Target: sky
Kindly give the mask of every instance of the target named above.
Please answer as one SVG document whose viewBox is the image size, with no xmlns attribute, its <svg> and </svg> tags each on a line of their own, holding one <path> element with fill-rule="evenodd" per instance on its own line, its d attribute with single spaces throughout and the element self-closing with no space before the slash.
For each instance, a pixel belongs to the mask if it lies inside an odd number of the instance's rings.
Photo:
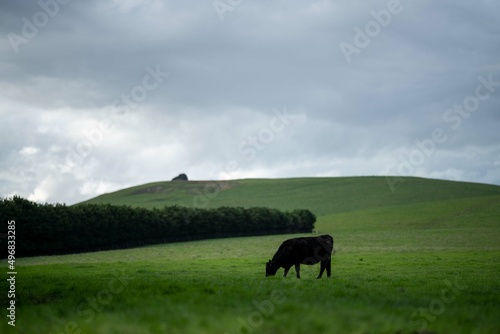
<svg viewBox="0 0 500 334">
<path fill-rule="evenodd" d="M 74 1 L 64 0 L 12 1 L 0 2 L 0 198 L 18 195 L 39 202 L 72 204 L 109 192 L 144 183 L 169 180 L 183 172 L 192 180 L 337 176 L 387 176 L 387 188 L 380 191 L 398 191 L 402 175 L 484 183 L 500 184 L 500 1 L 426 1 L 396 0 L 374 1 L 223 0 L 189 1 Z"/>
</svg>

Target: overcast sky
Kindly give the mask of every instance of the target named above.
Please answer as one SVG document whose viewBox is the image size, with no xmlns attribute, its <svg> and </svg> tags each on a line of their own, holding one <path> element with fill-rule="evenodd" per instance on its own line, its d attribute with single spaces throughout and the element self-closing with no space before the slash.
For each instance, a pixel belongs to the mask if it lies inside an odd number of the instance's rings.
<svg viewBox="0 0 500 334">
<path fill-rule="evenodd" d="M 292 1 L 288 0 L 124 1 L 11 1 L 0 2 L 0 197 L 18 195 L 40 202 L 75 203 L 109 191 L 148 182 L 168 180 L 182 172 L 195 180 L 220 179 L 371 175 L 414 176 L 500 184 L 500 2 L 491 0 L 477 1 Z M 392 177 L 383 191 L 397 190 L 397 178 Z"/>
</svg>

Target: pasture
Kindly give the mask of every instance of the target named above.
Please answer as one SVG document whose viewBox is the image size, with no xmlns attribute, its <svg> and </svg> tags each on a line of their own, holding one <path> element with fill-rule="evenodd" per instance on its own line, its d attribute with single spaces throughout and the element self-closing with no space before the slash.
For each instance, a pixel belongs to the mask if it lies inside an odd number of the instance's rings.
<svg viewBox="0 0 500 334">
<path fill-rule="evenodd" d="M 496 195 L 379 207 L 320 216 L 316 226 L 317 234 L 329 233 L 334 237 L 336 252 L 332 260 L 332 278 L 315 279 L 320 266 L 302 266 L 301 280 L 297 280 L 292 269 L 288 278 L 282 279 L 282 268 L 275 277 L 264 277 L 265 262 L 271 258 L 283 240 L 298 235 L 283 235 L 212 240 L 160 245 L 131 249 L 58 256 L 17 259 L 16 328 L 8 326 L 5 317 L 0 326 L 1 333 L 320 333 L 500 333 L 500 204 L 500 196 Z M 1 291 L 7 291 L 6 280 L 0 283 Z"/>
</svg>

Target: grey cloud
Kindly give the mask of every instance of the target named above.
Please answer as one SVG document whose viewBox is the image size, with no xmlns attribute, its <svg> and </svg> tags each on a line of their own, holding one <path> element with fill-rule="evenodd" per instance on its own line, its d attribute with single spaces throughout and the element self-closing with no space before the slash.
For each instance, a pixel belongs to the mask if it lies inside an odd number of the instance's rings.
<svg viewBox="0 0 500 334">
<path fill-rule="evenodd" d="M 495 82 L 500 82 L 500 50 L 499 5 L 490 1 L 400 2 L 402 8 L 348 63 L 339 45 L 343 42 L 353 44 L 357 27 L 364 30 L 367 23 L 375 20 L 373 13 L 388 9 L 388 0 L 368 3 L 319 1 L 243 2 L 224 14 L 222 21 L 210 1 L 203 4 L 188 1 L 68 2 L 16 53 L 9 42 L 8 33 L 22 34 L 23 16 L 29 20 L 42 8 L 34 1 L 3 2 L 0 6 L 0 87 L 1 147 L 0 197 L 16 193 L 39 200 L 74 202 L 108 191 L 144 182 L 168 179 L 184 171 L 192 179 L 208 179 L 223 174 L 230 164 L 236 162 L 235 177 L 274 177 L 332 175 L 379 175 L 397 171 L 401 158 L 408 159 L 418 147 L 417 142 L 432 138 L 433 129 L 442 128 L 447 136 L 445 142 L 435 143 L 435 149 L 410 175 L 447 178 L 500 184 L 500 171 L 498 159 L 500 86 L 467 117 L 444 117 L 446 111 L 475 93 L 478 77 L 491 75 Z M 285 108 L 298 117 L 281 130 L 273 123 L 274 111 Z M 170 74 L 146 90 L 148 70 L 158 68 Z M 112 130 L 99 134 L 101 121 L 112 125 Z"/>
</svg>

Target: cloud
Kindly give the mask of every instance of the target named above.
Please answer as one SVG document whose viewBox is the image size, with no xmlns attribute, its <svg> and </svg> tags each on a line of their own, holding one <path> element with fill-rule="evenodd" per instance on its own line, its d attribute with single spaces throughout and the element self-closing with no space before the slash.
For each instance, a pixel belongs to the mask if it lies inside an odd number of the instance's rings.
<svg viewBox="0 0 500 334">
<path fill-rule="evenodd" d="M 386 21 L 380 21 L 390 8 L 388 1 L 375 1 L 368 4 L 319 0 L 310 2 L 286 1 L 263 3 L 246 1 L 219 15 L 211 2 L 200 5 L 185 1 L 69 2 L 47 10 L 37 2 L 21 1 L 0 4 L 0 55 L 0 197 L 16 193 L 38 201 L 74 203 L 122 187 L 171 178 L 185 171 L 190 179 L 308 176 L 383 175 L 391 173 L 500 184 L 499 112 L 500 50 L 499 5 L 490 1 L 402 2 Z M 465 117 L 452 109 L 471 100 L 482 77 L 493 82 L 489 96 Z M 435 143 L 431 154 L 417 144 L 430 139 L 437 128 L 443 129 L 447 140 Z M 340 45 L 365 38 L 365 44 L 347 60 Z M 276 112 L 285 110 L 292 116 L 287 124 L 277 123 Z M 25 39 L 13 47 L 12 34 Z M 400 166 L 413 159 L 412 169 Z"/>
</svg>

